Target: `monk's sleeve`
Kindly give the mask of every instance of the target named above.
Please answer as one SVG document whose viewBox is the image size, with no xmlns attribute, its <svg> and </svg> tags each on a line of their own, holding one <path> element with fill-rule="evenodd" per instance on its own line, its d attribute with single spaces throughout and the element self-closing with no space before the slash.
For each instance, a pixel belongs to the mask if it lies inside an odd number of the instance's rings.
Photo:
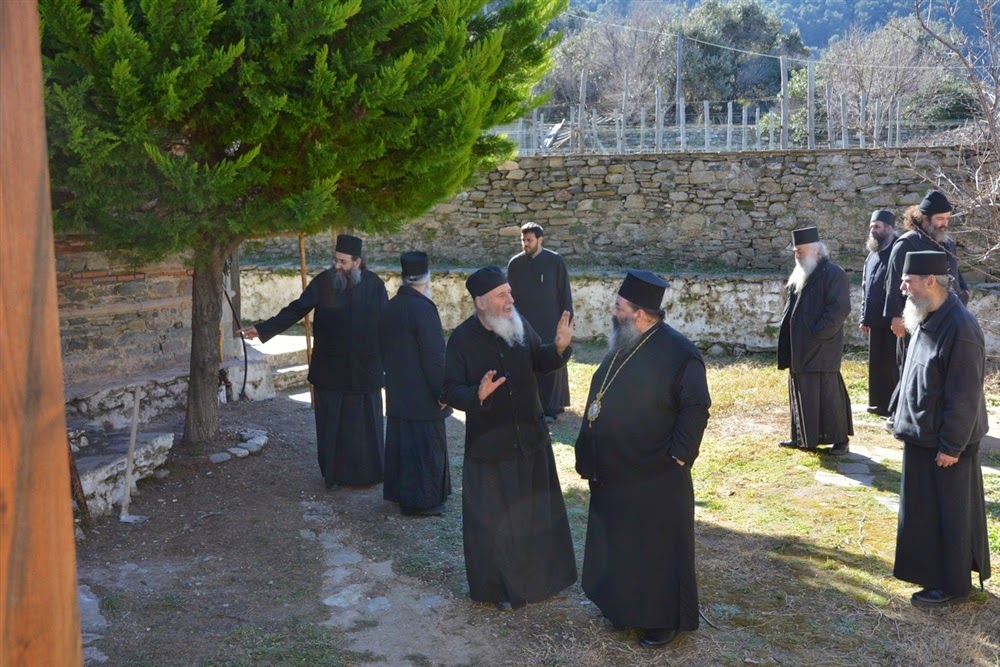
<svg viewBox="0 0 1000 667">
<path fill-rule="evenodd" d="M 488 398 L 481 404 L 478 396 L 479 384 L 482 378 L 469 378 L 469 365 L 467 355 L 474 351 L 466 349 L 469 345 L 462 340 L 456 340 L 457 336 L 453 333 L 446 346 L 444 384 L 442 398 L 442 402 L 466 413 L 484 412 L 491 407 L 493 395 Z"/>
<path fill-rule="evenodd" d="M 679 397 L 677 401 L 677 415 L 667 448 L 667 454 L 689 465 L 693 463 L 699 454 L 701 441 L 708 422 L 711 400 L 707 382 L 705 365 L 698 359 L 691 359 L 685 366 L 679 380 Z"/>
<path fill-rule="evenodd" d="M 983 343 L 972 338 L 960 335 L 954 339 L 946 374 L 944 378 L 943 402 L 938 439 L 938 449 L 951 456 L 958 457 L 968 444 L 978 423 L 977 416 L 980 405 L 985 362 Z"/>
<path fill-rule="evenodd" d="M 266 321 L 256 325 L 261 342 L 265 342 L 284 331 L 300 320 L 317 306 L 319 302 L 319 290 L 316 283 L 317 279 L 313 279 L 299 298 L 291 302 L 274 316 Z"/>
<path fill-rule="evenodd" d="M 832 274 L 826 287 L 824 311 L 820 317 L 815 323 L 813 333 L 821 340 L 828 340 L 836 336 L 843 326 L 851 311 L 850 302 L 850 290 L 848 278 L 843 271 L 838 270 Z"/>
</svg>

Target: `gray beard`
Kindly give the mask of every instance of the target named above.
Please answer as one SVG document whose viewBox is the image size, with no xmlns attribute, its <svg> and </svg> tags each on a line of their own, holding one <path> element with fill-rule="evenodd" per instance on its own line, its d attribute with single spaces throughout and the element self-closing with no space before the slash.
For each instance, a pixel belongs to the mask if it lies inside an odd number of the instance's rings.
<svg viewBox="0 0 1000 667">
<path fill-rule="evenodd" d="M 914 334 L 921 324 L 926 318 L 929 312 L 930 300 L 922 301 L 912 296 L 909 296 L 904 306 L 903 317 L 905 330 L 910 334 Z"/>
<path fill-rule="evenodd" d="M 947 231 L 934 232 L 929 223 L 921 228 L 927 237 L 942 245 L 946 244 L 951 239 Z"/>
<path fill-rule="evenodd" d="M 627 319 L 624 323 L 620 322 L 612 315 L 612 328 L 609 336 L 608 347 L 609 354 L 616 354 L 622 352 L 629 351 L 637 345 L 642 335 L 631 318 Z"/>
<path fill-rule="evenodd" d="M 866 247 L 869 251 L 874 252 L 880 252 L 881 248 L 879 240 L 874 237 L 870 235 L 866 243 Z"/>
<path fill-rule="evenodd" d="M 818 259 L 811 257 L 796 260 L 796 266 L 788 279 L 787 286 L 800 294 L 807 279 L 815 269 L 818 263 Z"/>
<path fill-rule="evenodd" d="M 334 269 L 334 275 L 333 280 L 335 289 L 338 291 L 343 292 L 347 286 L 349 279 L 351 287 L 357 286 L 360 282 L 361 278 L 361 271 L 360 267 L 355 267 L 350 270 L 346 276 L 336 269 Z"/>
<path fill-rule="evenodd" d="M 493 315 L 487 312 L 482 312 L 482 317 L 488 329 L 501 338 L 511 347 L 522 346 L 524 341 L 524 326 L 521 317 L 515 308 L 511 306 L 511 317 L 506 317 L 502 315 Z"/>
</svg>

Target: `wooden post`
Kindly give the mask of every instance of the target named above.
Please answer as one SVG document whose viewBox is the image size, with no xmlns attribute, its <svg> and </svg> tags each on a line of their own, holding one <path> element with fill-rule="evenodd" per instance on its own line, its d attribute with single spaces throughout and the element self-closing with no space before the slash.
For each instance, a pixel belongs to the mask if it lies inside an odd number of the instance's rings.
<svg viewBox="0 0 1000 667">
<path fill-rule="evenodd" d="M 304 293 L 308 285 L 308 278 L 306 264 L 305 235 L 298 235 L 298 245 L 300 264 L 300 274 L 302 289 Z M 303 322 L 305 330 L 306 344 L 306 363 L 310 365 L 312 352 L 311 331 L 311 319 L 308 313 L 303 318 Z M 310 393 L 311 405 L 314 406 L 314 390 L 312 384 L 310 384 Z"/>
<path fill-rule="evenodd" d="M 748 110 L 745 105 L 741 105 L 742 109 L 742 123 L 741 146 L 741 150 L 745 152 L 747 149 L 748 116 Z"/>
<path fill-rule="evenodd" d="M 710 103 L 709 101 L 703 101 L 704 127 L 705 134 L 704 143 L 704 149 L 706 152 L 710 151 L 711 140 Z"/>
<path fill-rule="evenodd" d="M 655 149 L 658 154 L 663 151 L 663 120 L 662 87 L 658 84 L 655 89 L 655 126 L 654 133 Z"/>
<path fill-rule="evenodd" d="M 808 81 L 807 86 L 807 146 L 810 150 L 815 148 L 815 69 L 813 62 L 809 62 L 807 72 Z"/>
<path fill-rule="evenodd" d="M 640 154 L 645 151 L 646 120 L 647 110 L 645 106 L 642 106 L 640 113 L 640 127 L 639 150 Z"/>
<path fill-rule="evenodd" d="M 682 131 L 679 125 L 681 109 L 683 105 L 682 98 L 682 83 L 683 61 L 683 33 L 678 29 L 676 51 L 676 72 L 675 95 L 675 101 L 677 112 L 677 118 L 675 119 L 678 124 L 678 132 Z"/>
<path fill-rule="evenodd" d="M 781 92 L 781 146 L 782 150 L 787 150 L 789 145 L 790 105 L 790 95 L 788 85 L 788 69 L 786 55 L 781 55 L 779 60 L 780 64 Z"/>
<path fill-rule="evenodd" d="M 893 100 L 890 99 L 888 104 L 887 115 L 887 130 L 886 145 L 889 147 L 893 146 L 893 107 L 894 109 Z"/>
<path fill-rule="evenodd" d="M 873 126 L 873 147 L 877 148 L 881 137 L 880 132 L 881 110 L 880 99 L 876 99 Z"/>
<path fill-rule="evenodd" d="M 756 145 L 756 150 L 761 150 L 762 146 L 760 122 L 760 110 L 759 106 L 755 106 L 755 123 Z"/>
<path fill-rule="evenodd" d="M 841 133 L 842 138 L 841 143 L 841 148 L 846 150 L 849 146 L 848 114 L 846 100 L 845 96 L 841 93 L 840 97 L 841 115 L 842 128 Z"/>
<path fill-rule="evenodd" d="M 569 130 L 570 134 L 569 139 L 569 148 L 571 153 L 574 152 L 575 147 L 578 142 L 575 135 L 576 121 L 575 116 L 576 110 L 572 107 L 570 107 Z"/>
<path fill-rule="evenodd" d="M 577 117 L 578 121 L 579 137 L 578 152 L 583 155 L 585 148 L 585 144 L 586 112 L 585 114 L 586 103 L 587 81 L 586 70 L 581 72 L 579 96 L 579 105 Z"/>
<path fill-rule="evenodd" d="M 866 136 L 867 124 L 866 126 L 867 116 L 867 92 L 862 92 L 860 102 L 860 108 L 859 123 L 860 127 L 859 132 L 859 143 L 861 148 L 867 148 Z"/>
<path fill-rule="evenodd" d="M 627 149 L 627 140 L 626 121 L 627 109 L 628 91 L 629 83 L 627 69 L 624 75 L 622 99 L 621 114 L 621 124 L 619 130 L 619 143 L 618 152 L 621 153 Z"/>
<path fill-rule="evenodd" d="M 732 140 L 733 118 L 733 102 L 729 101 L 727 104 L 727 119 L 726 142 L 726 151 L 732 151 Z"/>
<path fill-rule="evenodd" d="M 901 116 L 902 100 L 898 99 L 896 102 L 896 127 L 895 144 L 897 147 L 901 145 Z"/>
<path fill-rule="evenodd" d="M 775 116 L 772 110 L 768 112 L 769 128 L 769 144 L 768 149 L 773 151 L 775 143 L 775 133 L 774 129 L 775 125 Z"/>
<path fill-rule="evenodd" d="M 833 148 L 834 144 L 834 140 L 832 120 L 832 110 L 831 106 L 832 90 L 832 85 L 828 80 L 826 84 L 825 100 L 827 127 L 827 138 L 828 148 Z"/>
<path fill-rule="evenodd" d="M 0 238 L 0 322 L 4 322 L 0 345 L 3 371 L 0 375 L 0 581 L 0 663 L 6 667 L 79 666 L 82 662 L 69 456 L 65 416 L 47 151 L 37 3 L 32 0 L 0 2 Z"/>
<path fill-rule="evenodd" d="M 623 119 L 620 114 L 616 114 L 615 121 L 616 152 L 618 154 L 622 154 L 623 150 Z"/>
<path fill-rule="evenodd" d="M 680 97 L 680 104 L 678 109 L 678 113 L 680 132 L 680 149 L 682 152 L 687 150 L 686 131 L 686 110 L 684 98 Z"/>
</svg>

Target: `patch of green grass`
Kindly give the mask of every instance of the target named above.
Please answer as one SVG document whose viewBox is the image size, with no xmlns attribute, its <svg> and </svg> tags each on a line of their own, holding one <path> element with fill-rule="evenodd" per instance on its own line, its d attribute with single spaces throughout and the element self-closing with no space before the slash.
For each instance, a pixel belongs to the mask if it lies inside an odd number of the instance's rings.
<svg viewBox="0 0 1000 667">
<path fill-rule="evenodd" d="M 224 656 L 208 662 L 207 667 L 257 667 L 262 666 L 301 667 L 345 667 L 374 657 L 370 655 L 345 650 L 343 642 L 332 631 L 324 627 L 294 619 L 278 629 L 266 630 L 262 628 L 248 625 L 237 628 L 225 641 Z"/>
</svg>

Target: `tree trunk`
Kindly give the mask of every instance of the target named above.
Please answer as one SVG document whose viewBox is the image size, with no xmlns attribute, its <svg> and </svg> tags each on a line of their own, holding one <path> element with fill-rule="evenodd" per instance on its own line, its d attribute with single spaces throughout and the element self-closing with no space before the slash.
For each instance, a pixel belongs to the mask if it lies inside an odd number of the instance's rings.
<svg viewBox="0 0 1000 667">
<path fill-rule="evenodd" d="M 219 333 L 222 309 L 222 284 L 224 263 L 230 249 L 225 246 L 210 246 L 206 249 L 196 251 L 192 287 L 191 351 L 188 396 L 184 433 L 182 444 L 188 446 L 201 445 L 214 439 L 218 433 L 218 414 L 219 410 L 218 389 L 218 374 L 221 360 L 219 340 Z"/>
</svg>

